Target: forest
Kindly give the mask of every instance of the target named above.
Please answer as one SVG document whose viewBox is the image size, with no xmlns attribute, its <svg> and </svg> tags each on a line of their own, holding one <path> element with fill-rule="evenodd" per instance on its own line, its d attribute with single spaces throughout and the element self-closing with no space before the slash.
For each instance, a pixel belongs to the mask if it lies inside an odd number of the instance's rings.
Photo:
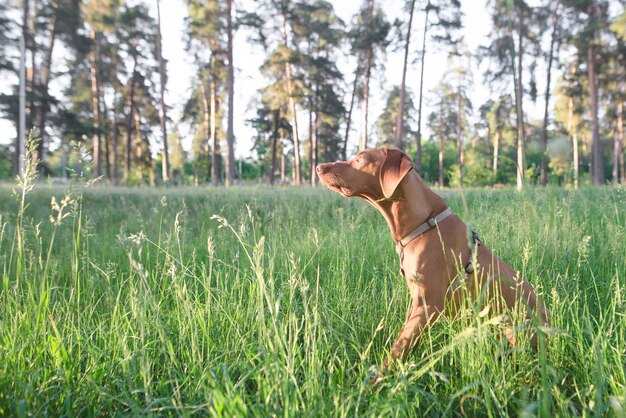
<svg viewBox="0 0 626 418">
<path fill-rule="evenodd" d="M 0 5 L 0 416 L 110 416 L 315 417 L 319 416 L 496 417 L 626 416 L 626 181 L 624 159 L 624 101 L 626 97 L 626 11 L 623 0 L 23 0 L 1 0 Z M 410 156 L 416 170 L 466 228 L 437 226 L 407 259 L 434 267 L 404 276 L 404 247 L 398 227 L 390 232 L 383 217 L 361 199 L 348 199 L 317 184 L 316 164 L 352 158 L 362 149 L 377 146 L 398 147 Z M 499 272 L 509 269 L 530 284 L 549 312 L 549 322 L 538 321 L 523 298 L 513 307 L 502 296 L 527 292 Z M 406 190 L 369 203 L 389 202 L 395 217 L 401 208 L 432 210 L 422 192 Z M 432 293 L 444 294 L 451 315 L 432 316 L 420 326 L 411 312 Z M 408 327 L 425 332 L 405 339 L 415 349 L 388 368 L 389 355 Z M 442 281 L 436 291 L 427 290 L 422 271 L 432 271 Z M 401 228 L 420 225 L 419 215 L 397 216 Z M 365 173 L 375 186 L 384 184 L 383 167 Z M 396 164 L 417 181 L 401 152 L 385 150 L 402 158 Z M 474 274 L 488 258 L 498 272 Z"/>
<path fill-rule="evenodd" d="M 15 126 L 14 141 L 0 145 L 0 178 L 9 179 L 18 174 L 28 131 L 36 141 L 33 154 L 41 177 L 62 180 L 72 176 L 98 178 L 110 185 L 204 184 L 227 185 L 255 182 L 316 185 L 314 168 L 317 163 L 350 158 L 359 150 L 373 146 L 396 146 L 411 156 L 418 172 L 431 184 L 454 186 L 549 185 L 624 183 L 624 107 L 626 79 L 626 11 L 619 0 L 488 0 L 483 4 L 493 25 L 484 44 L 470 51 L 462 35 L 468 26 L 459 0 L 405 0 L 403 18 L 390 20 L 386 2 L 371 0 L 355 1 L 352 19 L 344 23 L 330 1 L 257 0 L 251 3 L 236 3 L 231 0 L 185 0 L 186 13 L 184 37 L 185 52 L 194 62 L 194 78 L 184 106 L 173 119 L 172 105 L 165 101 L 170 75 L 162 51 L 162 2 L 156 0 L 156 17 L 147 1 L 101 0 L 17 0 L 0 3 L 0 75 L 0 79 L 16 80 L 23 69 L 24 92 L 21 106 L 19 82 L 6 87 L 0 97 L 0 116 Z M 240 150 L 250 157 L 235 159 L 237 142 L 233 100 L 238 87 L 236 66 L 240 59 L 234 37 L 240 30 L 265 56 L 259 71 L 262 80 L 253 100 L 254 116 L 245 122 L 254 134 L 252 149 Z M 386 81 L 381 114 L 371 114 L 370 101 L 390 49 L 402 51 L 404 60 L 395 77 Z M 448 64 L 437 85 L 424 85 L 424 72 L 438 71 L 428 62 L 434 51 L 448 55 Z M 469 90 L 479 80 L 491 87 L 487 101 L 476 101 Z M 346 73 L 336 64 L 347 56 L 354 65 Z M 540 119 L 529 116 L 529 105 L 543 110 Z M 20 108 L 24 116 L 25 133 L 19 134 Z M 469 70 L 476 61 L 483 63 L 480 73 Z M 407 67 L 412 67 L 419 76 L 407 78 Z M 51 88 L 57 78 L 62 81 L 62 88 Z M 191 137 L 183 138 L 181 125 Z"/>
</svg>

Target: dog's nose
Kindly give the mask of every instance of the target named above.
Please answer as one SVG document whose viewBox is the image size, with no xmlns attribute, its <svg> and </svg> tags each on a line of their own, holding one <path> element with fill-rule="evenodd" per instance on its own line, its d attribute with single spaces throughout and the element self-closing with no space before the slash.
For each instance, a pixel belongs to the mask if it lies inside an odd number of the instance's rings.
<svg viewBox="0 0 626 418">
<path fill-rule="evenodd" d="M 316 166 L 316 171 L 318 174 L 322 174 L 328 170 L 329 164 L 328 163 L 324 163 Z"/>
</svg>

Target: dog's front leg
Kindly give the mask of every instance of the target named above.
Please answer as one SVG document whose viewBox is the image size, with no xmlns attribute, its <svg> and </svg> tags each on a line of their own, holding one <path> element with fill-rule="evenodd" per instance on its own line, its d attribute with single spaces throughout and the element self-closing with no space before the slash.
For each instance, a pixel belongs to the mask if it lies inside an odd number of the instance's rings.
<svg viewBox="0 0 626 418">
<path fill-rule="evenodd" d="M 389 355 L 383 362 L 381 375 L 392 368 L 395 362 L 400 360 L 404 360 L 409 353 L 418 343 L 422 333 L 426 331 L 429 326 L 440 315 L 440 310 L 434 305 L 425 304 L 423 300 L 418 301 L 414 300 L 412 307 L 407 320 L 402 329 L 399 336 L 394 343 L 391 351 Z M 381 379 L 376 375 L 373 380 L 374 383 Z"/>
</svg>

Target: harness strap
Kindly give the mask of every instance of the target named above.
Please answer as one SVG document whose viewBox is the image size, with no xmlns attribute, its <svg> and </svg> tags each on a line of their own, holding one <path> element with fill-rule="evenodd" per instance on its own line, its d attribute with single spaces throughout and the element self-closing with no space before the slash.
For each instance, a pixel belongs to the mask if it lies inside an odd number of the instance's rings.
<svg viewBox="0 0 626 418">
<path fill-rule="evenodd" d="M 447 208 L 435 216 L 427 220 L 414 229 L 414 230 L 398 241 L 396 245 L 396 250 L 400 258 L 400 270 L 402 275 L 404 275 L 404 271 L 402 267 L 404 256 L 404 247 L 412 241 L 429 230 L 435 227 L 439 223 L 445 219 L 452 214 L 451 208 Z"/>
<path fill-rule="evenodd" d="M 466 264 L 464 270 L 465 268 L 466 273 L 470 274 L 474 272 L 475 269 L 473 261 L 473 254 L 476 250 L 477 247 L 482 243 L 476 230 L 476 229 L 472 228 L 472 236 L 473 244 L 470 248 L 470 255 L 468 263 Z"/>
<path fill-rule="evenodd" d="M 447 208 L 434 217 L 430 218 L 400 240 L 396 243 L 396 250 L 400 258 L 400 271 L 402 275 L 404 275 L 404 271 L 402 267 L 404 256 L 404 247 L 418 237 L 436 226 L 442 221 L 452 214 L 451 208 Z M 473 254 L 476 248 L 481 242 L 481 241 L 476 230 L 472 228 L 472 234 L 473 244 L 470 248 L 470 255 L 468 263 L 465 266 L 466 273 L 470 274 L 474 272 Z"/>
</svg>

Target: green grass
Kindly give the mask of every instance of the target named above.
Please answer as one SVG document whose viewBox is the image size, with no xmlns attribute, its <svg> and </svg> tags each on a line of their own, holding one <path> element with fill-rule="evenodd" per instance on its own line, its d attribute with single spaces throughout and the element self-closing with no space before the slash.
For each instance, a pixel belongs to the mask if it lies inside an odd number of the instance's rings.
<svg viewBox="0 0 626 418">
<path fill-rule="evenodd" d="M 23 212 L 7 185 L 0 188 L 0 416 L 89 415 L 344 416 L 461 416 L 596 415 L 625 416 L 626 400 L 626 189 L 605 187 L 575 192 L 561 189 L 530 189 L 520 195 L 511 190 L 466 191 L 467 212 L 458 193 L 442 192 L 452 209 L 477 228 L 486 244 L 530 281 L 545 299 L 553 318 L 548 340 L 536 353 L 526 347 L 511 349 L 502 339 L 500 327 L 466 309 L 458 319 L 441 319 L 402 366 L 374 392 L 365 384 L 390 348 L 409 307 L 409 297 L 387 227 L 379 213 L 358 199 L 345 199 L 329 191 L 304 188 L 148 189 L 74 188 L 57 225 L 50 222 L 52 195 L 60 205 L 65 189 L 42 185 L 25 196 Z"/>
</svg>

